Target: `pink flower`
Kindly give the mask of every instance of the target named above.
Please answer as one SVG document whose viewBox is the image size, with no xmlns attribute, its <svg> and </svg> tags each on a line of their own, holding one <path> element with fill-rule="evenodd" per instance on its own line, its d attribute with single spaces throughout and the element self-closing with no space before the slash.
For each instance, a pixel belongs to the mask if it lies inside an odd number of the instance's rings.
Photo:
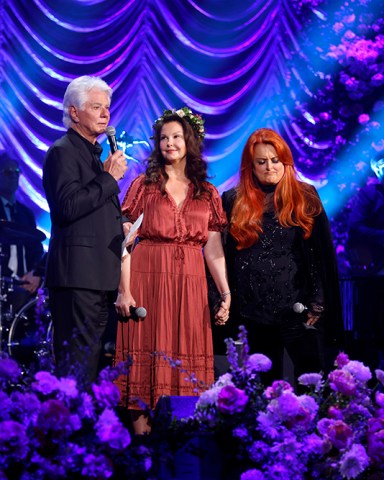
<svg viewBox="0 0 384 480">
<path fill-rule="evenodd" d="M 230 385 L 228 385 L 222 388 L 218 396 L 217 405 L 218 410 L 224 413 L 230 414 L 243 411 L 245 406 L 248 401 L 248 397 L 243 390 L 242 390 Z"/>
<path fill-rule="evenodd" d="M 359 123 L 363 125 L 364 124 L 368 123 L 370 119 L 370 116 L 367 114 L 363 114 L 359 115 L 358 119 Z"/>
<path fill-rule="evenodd" d="M 287 381 L 281 380 L 277 380 L 272 383 L 272 386 L 266 388 L 265 393 L 266 398 L 270 399 L 279 397 L 283 392 L 293 392 L 293 388 Z"/>
<path fill-rule="evenodd" d="M 380 85 L 384 84 L 384 76 L 382 73 L 378 73 L 374 75 L 373 75 L 371 79 L 371 84 L 374 86 L 382 86 Z"/>
<path fill-rule="evenodd" d="M 353 431 L 347 424 L 340 420 L 333 420 L 325 418 L 319 421 L 317 425 L 319 432 L 323 435 L 329 438 L 329 439 L 336 448 L 341 449 L 347 448 L 353 440 Z"/>
<path fill-rule="evenodd" d="M 335 365 L 339 368 L 341 368 L 347 364 L 350 361 L 348 355 L 343 352 L 342 352 L 338 354 L 335 361 Z"/>
<path fill-rule="evenodd" d="M 353 396 L 356 392 L 357 385 L 355 380 L 351 373 L 347 371 L 341 370 L 335 370 L 330 373 L 328 377 L 330 384 L 330 388 L 335 391 L 339 392 L 347 396 Z"/>
</svg>

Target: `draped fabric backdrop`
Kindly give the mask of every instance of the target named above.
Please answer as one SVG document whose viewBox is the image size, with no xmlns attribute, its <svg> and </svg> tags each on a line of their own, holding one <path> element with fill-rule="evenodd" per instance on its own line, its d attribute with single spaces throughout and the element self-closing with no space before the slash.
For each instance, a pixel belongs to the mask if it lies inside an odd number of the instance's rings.
<svg viewBox="0 0 384 480">
<path fill-rule="evenodd" d="M 384 24 L 381 0 L 241 0 L 234 2 L 219 0 L 28 0 L 0 1 L 0 146 L 15 153 L 22 166 L 20 199 L 32 205 L 41 228 L 49 232 L 48 209 L 41 183 L 43 156 L 53 141 L 63 134 L 61 102 L 67 85 L 75 77 L 86 74 L 101 76 L 113 89 L 111 124 L 116 127 L 120 145 L 129 157 L 130 171 L 121 187 L 125 191 L 131 179 L 145 168 L 144 161 L 151 149 L 151 125 L 165 108 L 179 108 L 185 105 L 202 114 L 206 121 L 206 156 L 212 181 L 222 191 L 235 185 L 243 146 L 250 134 L 259 127 L 269 126 L 279 131 L 292 147 L 299 176 L 317 187 L 332 221 L 336 243 L 341 253 L 345 229 L 344 220 L 350 198 L 372 173 L 368 165 L 371 156 L 383 149 L 384 75 Z M 105 158 L 108 148 L 105 137 L 101 137 Z"/>
</svg>

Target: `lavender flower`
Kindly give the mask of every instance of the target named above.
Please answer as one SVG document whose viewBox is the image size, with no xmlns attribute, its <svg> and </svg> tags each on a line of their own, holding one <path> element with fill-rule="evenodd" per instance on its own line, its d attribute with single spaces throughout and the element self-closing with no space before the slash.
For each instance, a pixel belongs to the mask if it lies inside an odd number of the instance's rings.
<svg viewBox="0 0 384 480">
<path fill-rule="evenodd" d="M 124 428 L 114 412 L 110 409 L 106 408 L 100 416 L 98 420 L 95 425 L 95 430 L 97 435 L 101 442 L 108 444 L 112 449 L 117 450 L 121 450 L 127 448 L 131 442 L 131 438 L 128 430 Z"/>
<path fill-rule="evenodd" d="M 308 386 L 313 386 L 315 390 L 315 391 L 319 391 L 322 385 L 322 375 L 320 374 L 315 373 L 312 373 L 308 374 L 304 374 L 298 377 L 298 381 L 301 385 Z"/>
<path fill-rule="evenodd" d="M 19 378 L 21 374 L 21 370 L 19 366 L 15 360 L 8 358 L 0 358 L 0 383 L 5 381 L 6 382 L 15 382 Z"/>
<path fill-rule="evenodd" d="M 4 465 L 11 461 L 20 461 L 26 458 L 28 451 L 28 443 L 29 443 L 26 431 L 25 426 L 12 420 L 8 420 L 6 421 L 0 422 L 0 463 Z"/>
<path fill-rule="evenodd" d="M 12 402 L 11 400 L 5 392 L 0 391 L 0 407 L 1 405 L 0 412 L 0 420 L 4 420 L 9 419 L 10 413 L 12 409 Z"/>
<path fill-rule="evenodd" d="M 60 382 L 55 376 L 48 372 L 44 371 L 40 371 L 35 374 L 35 378 L 37 381 L 32 384 L 32 388 L 37 391 L 43 394 L 47 395 L 59 389 Z"/>
<path fill-rule="evenodd" d="M 368 431 L 367 435 L 368 439 L 368 453 L 371 459 L 379 465 L 384 465 L 384 418 L 372 418 L 368 420 Z"/>
<path fill-rule="evenodd" d="M 84 465 L 82 471 L 82 475 L 88 478 L 94 478 L 98 480 L 101 480 L 109 478 L 113 475 L 113 466 L 110 460 L 109 460 L 103 455 L 99 455 L 89 454 L 84 457 Z"/>
<path fill-rule="evenodd" d="M 95 408 L 92 397 L 88 393 L 84 392 L 80 395 L 81 402 L 79 408 L 79 414 L 84 418 L 91 419 L 95 419 L 96 417 Z"/>
<path fill-rule="evenodd" d="M 217 403 L 217 407 L 220 412 L 230 414 L 243 411 L 245 406 L 248 401 L 248 397 L 244 391 L 235 387 L 231 385 L 227 385 L 221 389 L 218 395 Z"/>
<path fill-rule="evenodd" d="M 252 469 L 241 474 L 240 479 L 241 480 L 265 480 L 266 477 L 264 475 L 260 470 Z"/>
<path fill-rule="evenodd" d="M 252 461 L 256 463 L 264 463 L 268 457 L 268 455 L 270 451 L 270 446 L 266 443 L 265 442 L 260 440 L 256 440 L 248 449 L 249 453 L 249 456 Z"/>
<path fill-rule="evenodd" d="M 375 372 L 376 377 L 379 382 L 384 386 L 384 371 L 380 369 L 376 369 Z"/>
<path fill-rule="evenodd" d="M 111 382 L 102 380 L 99 385 L 95 384 L 92 385 L 92 388 L 95 398 L 101 407 L 105 408 L 106 407 L 113 407 L 117 405 L 120 397 L 120 393 L 118 387 Z"/>
<path fill-rule="evenodd" d="M 343 368 L 343 370 L 348 372 L 352 374 L 355 379 L 360 383 L 365 383 L 369 381 L 372 377 L 372 375 L 369 368 L 365 366 L 362 362 L 358 361 L 350 360 Z"/>
<path fill-rule="evenodd" d="M 249 373 L 258 372 L 266 372 L 270 370 L 272 366 L 272 363 L 270 359 L 266 356 L 262 354 L 254 354 L 250 356 L 249 355 L 248 359 L 245 364 L 246 371 Z"/>
<path fill-rule="evenodd" d="M 37 396 L 33 393 L 24 392 L 24 393 L 16 391 L 12 393 L 10 398 L 12 405 L 12 414 L 21 421 L 25 425 L 33 424 L 36 420 L 41 403 Z M 0 395 L 0 401 L 1 409 L 4 409 L 4 404 L 1 399 L 1 392 Z"/>
<path fill-rule="evenodd" d="M 65 378 L 61 378 L 59 382 L 57 387 L 59 391 L 63 393 L 65 397 L 72 398 L 76 398 L 78 395 L 77 383 L 76 379 L 64 377 Z"/>
<path fill-rule="evenodd" d="M 369 458 L 364 447 L 359 444 L 353 444 L 350 449 L 345 452 L 341 458 L 340 463 L 340 472 L 343 477 L 349 479 L 355 479 L 368 467 L 369 463 Z"/>
</svg>

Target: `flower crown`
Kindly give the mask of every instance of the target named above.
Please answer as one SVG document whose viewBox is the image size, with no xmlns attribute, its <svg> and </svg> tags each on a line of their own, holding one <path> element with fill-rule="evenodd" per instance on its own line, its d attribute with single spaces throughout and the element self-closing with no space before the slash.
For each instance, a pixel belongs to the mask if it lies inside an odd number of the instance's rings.
<svg viewBox="0 0 384 480">
<path fill-rule="evenodd" d="M 205 136 L 205 132 L 204 123 L 205 121 L 200 114 L 194 114 L 190 108 L 186 107 L 182 107 L 182 108 L 178 110 L 172 109 L 174 110 L 164 110 L 163 115 L 158 118 L 154 123 L 153 128 L 156 129 L 159 123 L 163 123 L 164 119 L 169 116 L 177 114 L 180 118 L 184 118 L 191 126 L 197 135 L 203 140 Z"/>
</svg>

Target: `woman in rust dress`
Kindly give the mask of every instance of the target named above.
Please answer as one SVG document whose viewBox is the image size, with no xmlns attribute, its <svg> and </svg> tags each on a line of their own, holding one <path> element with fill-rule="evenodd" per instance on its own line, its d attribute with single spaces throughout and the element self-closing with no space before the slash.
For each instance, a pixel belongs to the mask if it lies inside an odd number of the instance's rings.
<svg viewBox="0 0 384 480">
<path fill-rule="evenodd" d="M 206 164 L 202 157 L 202 140 L 204 136 L 203 119 L 186 107 L 177 111 L 166 110 L 153 126 L 155 134 L 155 148 L 149 159 L 147 171 L 133 181 L 123 201 L 123 212 L 133 223 L 143 212 L 143 221 L 139 231 L 140 240 L 132 252 L 123 258 L 122 274 L 116 306 L 119 314 L 129 318 L 131 306 L 144 306 L 148 312 L 145 319 L 131 319 L 119 323 L 116 346 L 116 360 L 121 361 L 131 357 L 133 361 L 128 377 L 120 377 L 117 382 L 121 392 L 121 401 L 131 412 L 135 433 L 149 432 L 148 418 L 144 414 L 142 401 L 153 409 L 161 395 L 197 395 L 196 383 L 184 380 L 188 376 L 183 370 L 195 375 L 196 379 L 210 385 L 213 381 L 213 352 L 204 258 L 219 291 L 222 295 L 222 301 L 216 315 L 216 323 L 224 324 L 229 317 L 230 298 L 223 250 L 221 243 L 221 232 L 227 223 L 218 192 L 214 186 L 206 181 Z M 168 359 L 181 361 L 181 368 L 174 368 Z"/>
</svg>

